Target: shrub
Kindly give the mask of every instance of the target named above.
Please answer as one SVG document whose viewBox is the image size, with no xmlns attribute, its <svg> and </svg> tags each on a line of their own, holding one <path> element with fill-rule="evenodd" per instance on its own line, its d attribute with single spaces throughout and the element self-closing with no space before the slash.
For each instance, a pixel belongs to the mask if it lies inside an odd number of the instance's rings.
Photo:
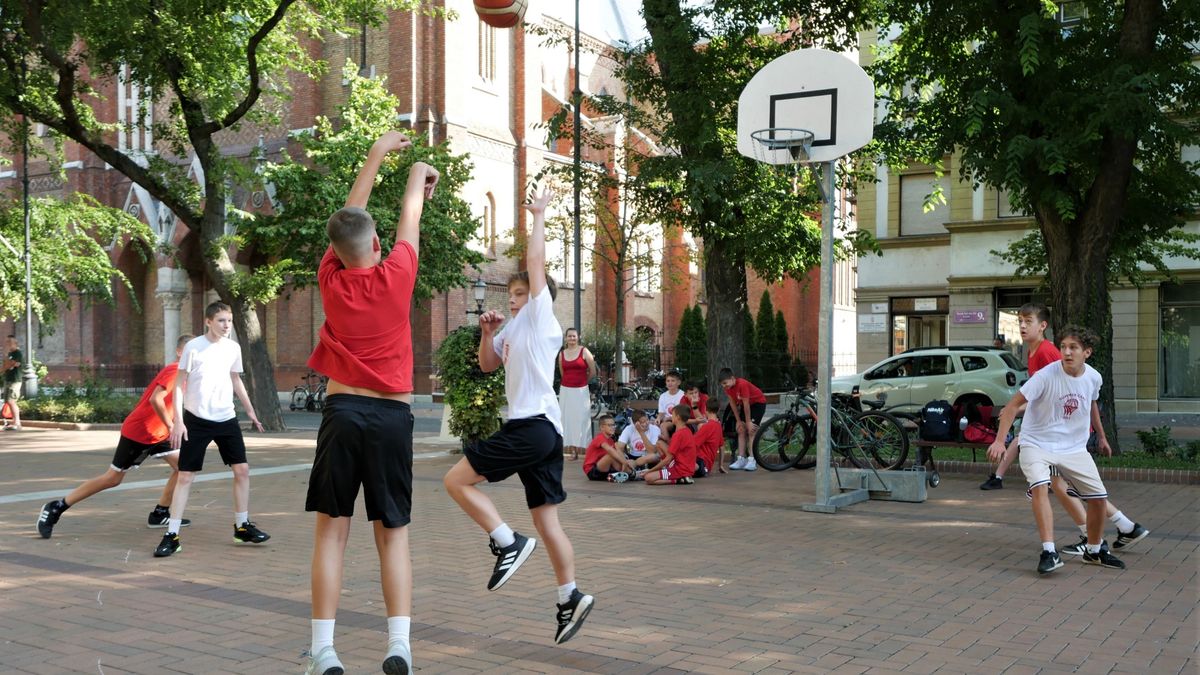
<svg viewBox="0 0 1200 675">
<path fill-rule="evenodd" d="M 481 333 L 479 327 L 468 325 L 452 331 L 440 345 L 435 355 L 435 361 L 445 396 L 445 403 L 450 406 L 449 431 L 467 442 L 487 437 L 496 432 L 500 426 L 499 412 L 505 401 L 503 366 L 490 373 L 484 373 L 478 366 L 478 347 Z"/>
<path fill-rule="evenodd" d="M 1191 440 L 1184 445 L 1180 454 L 1181 458 L 1192 462 L 1196 462 L 1200 461 L 1200 440 Z"/>
<path fill-rule="evenodd" d="M 1145 453 L 1152 456 L 1165 457 L 1178 453 L 1178 445 L 1171 439 L 1171 427 L 1167 426 L 1153 427 L 1150 431 L 1138 430 L 1136 434 Z"/>
<path fill-rule="evenodd" d="M 26 419 L 56 422 L 87 423 L 121 423 L 138 403 L 138 397 L 114 393 L 111 384 L 89 371 L 84 371 L 84 381 L 80 384 L 66 383 L 51 384 L 44 387 L 38 397 L 20 402 L 22 416 Z"/>
<path fill-rule="evenodd" d="M 616 343 L 616 332 L 614 327 L 606 324 L 598 324 L 584 334 L 584 343 L 592 352 L 598 368 L 604 372 L 620 373 L 620 369 L 611 370 L 615 361 Z M 625 330 L 623 334 L 625 357 L 636 371 L 644 373 L 654 367 L 656 354 L 651 339 L 635 330 Z"/>
</svg>

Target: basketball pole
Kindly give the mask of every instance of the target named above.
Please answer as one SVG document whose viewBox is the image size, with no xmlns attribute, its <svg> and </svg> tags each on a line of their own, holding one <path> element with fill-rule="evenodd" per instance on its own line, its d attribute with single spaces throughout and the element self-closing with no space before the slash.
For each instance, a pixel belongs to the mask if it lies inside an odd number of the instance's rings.
<svg viewBox="0 0 1200 675">
<path fill-rule="evenodd" d="M 823 214 L 821 260 L 819 334 L 817 374 L 818 382 L 817 449 L 817 460 L 815 478 L 815 506 L 835 508 L 831 504 L 831 467 L 830 463 L 832 402 L 831 397 L 833 320 L 833 282 L 835 261 L 833 252 L 834 230 L 833 226 L 835 203 L 835 160 L 823 163 L 824 193 L 825 201 Z"/>
</svg>

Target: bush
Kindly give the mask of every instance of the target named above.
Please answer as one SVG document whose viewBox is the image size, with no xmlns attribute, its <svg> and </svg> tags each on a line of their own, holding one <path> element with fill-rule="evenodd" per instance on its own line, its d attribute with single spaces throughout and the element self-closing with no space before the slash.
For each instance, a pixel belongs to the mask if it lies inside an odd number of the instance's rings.
<svg viewBox="0 0 1200 675">
<path fill-rule="evenodd" d="M 592 352 L 598 368 L 603 372 L 609 372 L 618 378 L 619 369 L 612 370 L 615 359 L 616 345 L 616 332 L 614 327 L 604 324 L 599 324 L 584 334 L 584 343 Z M 634 330 L 626 330 L 623 334 L 625 357 L 630 363 L 633 369 L 643 374 L 653 368 L 656 354 L 654 346 L 648 337 Z"/>
<path fill-rule="evenodd" d="M 1141 444 L 1143 452 L 1152 456 L 1166 457 L 1177 453 L 1178 446 L 1171 438 L 1171 427 L 1167 426 L 1155 427 L 1148 431 L 1140 430 L 1135 433 Z"/>
<path fill-rule="evenodd" d="M 80 384 L 68 383 L 48 384 L 42 387 L 40 396 L 19 402 L 23 419 L 57 422 L 84 423 L 121 423 L 137 404 L 139 397 L 115 393 L 110 383 L 99 377 L 91 369 L 83 369 L 83 380 Z"/>
<path fill-rule="evenodd" d="M 1182 450 L 1181 458 L 1193 462 L 1200 462 L 1200 440 L 1192 440 L 1185 444 Z"/>
<path fill-rule="evenodd" d="M 478 326 L 463 326 L 451 332 L 441 344 L 434 357 L 445 396 L 445 403 L 450 406 L 449 432 L 468 442 L 484 438 L 496 432 L 500 426 L 499 413 L 505 402 L 503 366 L 490 373 L 484 373 L 478 366 L 478 347 L 481 333 Z"/>
</svg>

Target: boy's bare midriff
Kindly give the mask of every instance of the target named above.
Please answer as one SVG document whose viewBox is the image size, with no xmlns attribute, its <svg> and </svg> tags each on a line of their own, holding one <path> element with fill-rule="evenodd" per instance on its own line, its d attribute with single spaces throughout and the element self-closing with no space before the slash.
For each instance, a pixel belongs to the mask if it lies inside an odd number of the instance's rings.
<svg viewBox="0 0 1200 675">
<path fill-rule="evenodd" d="M 382 392 L 366 388 L 349 386 L 331 379 L 327 383 L 326 389 L 327 395 L 346 394 L 378 398 L 399 401 L 412 404 L 412 392 Z"/>
</svg>

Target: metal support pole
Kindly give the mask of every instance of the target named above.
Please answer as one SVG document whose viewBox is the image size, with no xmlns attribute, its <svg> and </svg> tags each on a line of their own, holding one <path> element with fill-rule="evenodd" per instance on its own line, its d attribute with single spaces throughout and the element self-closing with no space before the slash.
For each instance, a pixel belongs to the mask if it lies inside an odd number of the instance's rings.
<svg viewBox="0 0 1200 675">
<path fill-rule="evenodd" d="M 33 320 L 31 246 L 31 225 L 29 169 L 29 134 L 30 128 L 28 116 L 23 116 L 23 150 L 22 173 L 24 235 L 25 293 L 25 336 L 23 378 L 23 397 L 36 397 L 38 386 L 38 379 L 33 363 L 34 353 L 33 330 Z M 26 73 L 24 61 L 22 67 L 22 85 L 24 85 Z"/>
<path fill-rule="evenodd" d="M 834 235 L 833 226 L 835 204 L 834 161 L 823 163 L 823 175 L 825 203 L 823 213 L 821 260 L 818 361 L 817 367 L 818 389 L 817 454 L 815 497 L 816 506 L 830 505 L 831 479 L 830 457 L 831 453 L 831 388 L 832 366 L 833 308 L 832 297 L 835 260 L 833 250 Z"/>
<path fill-rule="evenodd" d="M 575 0 L 575 23 L 574 46 L 575 71 L 574 88 L 572 96 L 573 114 L 573 158 L 574 166 L 573 187 L 574 197 L 573 228 L 573 282 L 574 286 L 573 301 L 573 325 L 578 330 L 582 330 L 581 293 L 581 117 L 582 92 L 580 86 L 580 0 Z"/>
</svg>

